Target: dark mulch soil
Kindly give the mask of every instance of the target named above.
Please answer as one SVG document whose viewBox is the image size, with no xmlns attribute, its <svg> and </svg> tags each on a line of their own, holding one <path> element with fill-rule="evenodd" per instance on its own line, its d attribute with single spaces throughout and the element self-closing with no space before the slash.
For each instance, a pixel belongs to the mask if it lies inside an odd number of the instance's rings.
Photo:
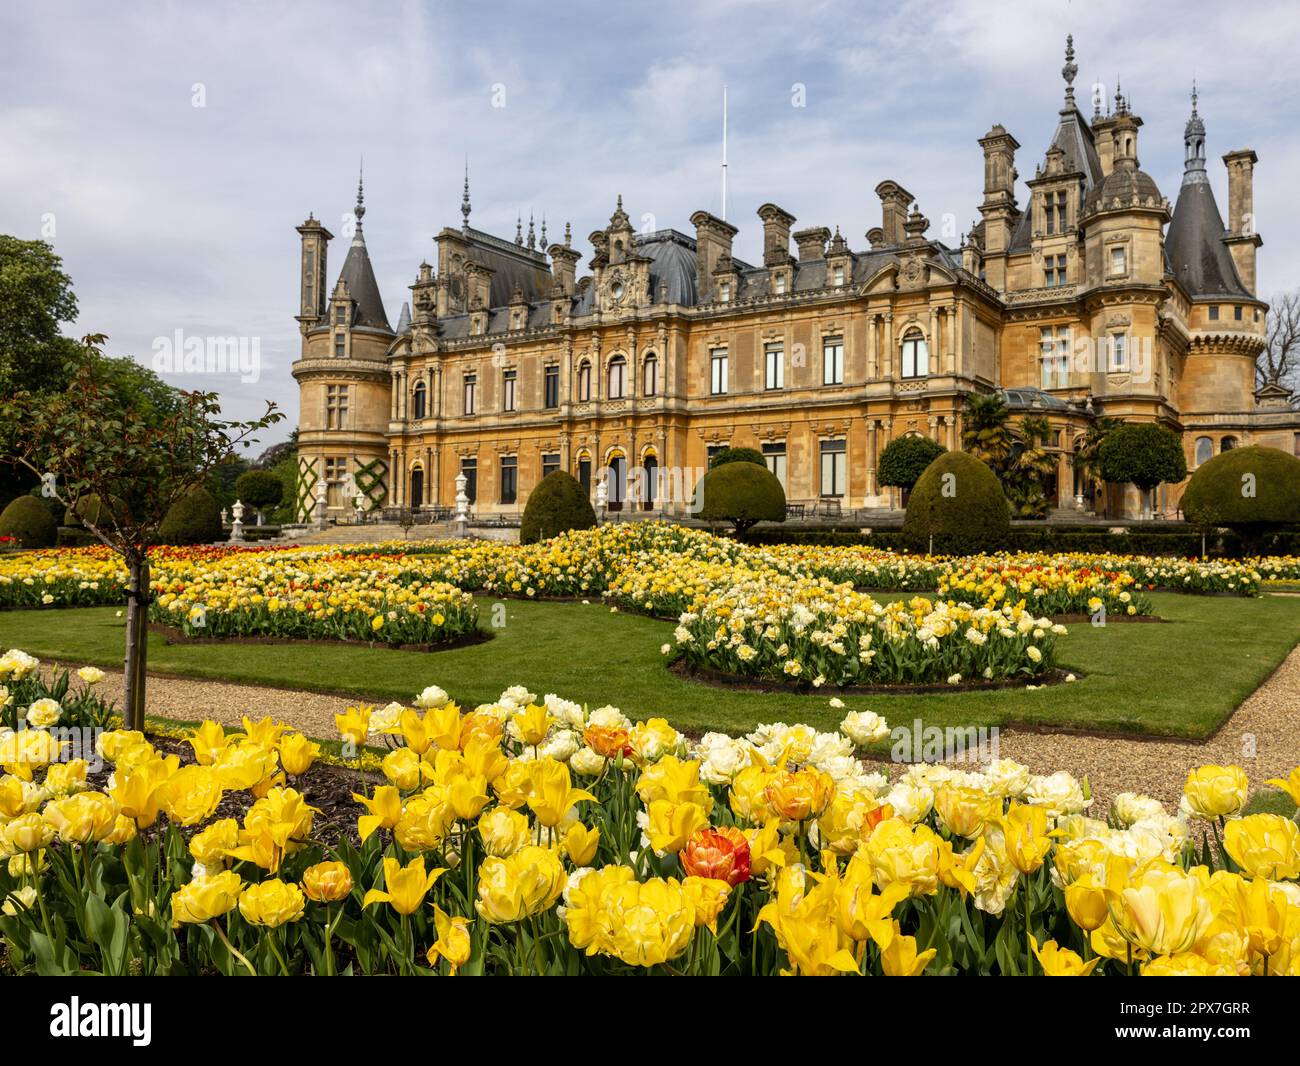
<svg viewBox="0 0 1300 1066">
<path fill-rule="evenodd" d="M 349 645 L 356 645 L 379 649 L 424 652 L 438 652 L 482 643 L 492 639 L 493 634 L 482 629 L 446 642 L 431 644 L 393 644 L 355 639 L 331 638 L 297 638 L 270 636 L 195 637 L 185 634 L 180 628 L 156 622 L 149 622 L 149 630 L 163 636 L 165 644 L 206 644 L 239 645 L 282 644 L 319 646 L 322 642 Z"/>
</svg>

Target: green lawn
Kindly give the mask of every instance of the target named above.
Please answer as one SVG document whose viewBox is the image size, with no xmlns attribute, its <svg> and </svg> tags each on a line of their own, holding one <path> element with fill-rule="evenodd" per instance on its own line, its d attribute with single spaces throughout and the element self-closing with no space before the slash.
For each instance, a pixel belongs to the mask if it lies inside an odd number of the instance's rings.
<svg viewBox="0 0 1300 1066">
<path fill-rule="evenodd" d="M 761 721 L 804 721 L 823 728 L 837 724 L 843 713 L 828 706 L 833 690 L 810 695 L 745 693 L 688 682 L 669 673 L 658 648 L 671 639 L 672 624 L 589 604 L 483 600 L 482 624 L 491 625 L 494 601 L 505 606 L 505 624 L 490 642 L 445 652 L 420 653 L 326 643 L 315 645 L 166 645 L 156 634 L 150 637 L 150 669 L 155 672 L 356 695 L 377 701 L 409 700 L 426 685 L 439 684 L 465 705 L 491 701 L 509 684 L 523 684 L 539 694 L 552 692 L 593 706 L 614 703 L 635 719 L 660 714 L 682 729 L 740 732 Z M 1073 625 L 1058 646 L 1061 665 L 1080 674 L 1079 681 L 1028 692 L 1023 689 L 934 695 L 845 697 L 850 708 L 875 710 L 895 726 L 920 718 L 927 725 L 974 726 L 1019 723 L 1197 738 L 1209 736 L 1300 641 L 1300 605 L 1288 598 L 1235 599 L 1155 593 L 1153 599 L 1166 624 Z M 123 624 L 111 608 L 0 612 L 0 648 L 17 647 L 44 658 L 111 667 L 121 665 Z"/>
</svg>

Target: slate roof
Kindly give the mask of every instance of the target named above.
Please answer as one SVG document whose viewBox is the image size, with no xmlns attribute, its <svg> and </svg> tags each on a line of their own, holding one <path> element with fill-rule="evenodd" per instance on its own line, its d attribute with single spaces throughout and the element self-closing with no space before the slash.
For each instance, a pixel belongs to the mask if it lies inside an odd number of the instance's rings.
<svg viewBox="0 0 1300 1066">
<path fill-rule="evenodd" d="M 1210 183 L 1197 181 L 1183 183 L 1166 237 L 1165 246 L 1175 277 L 1192 296 L 1218 295 L 1239 298 L 1254 299 L 1239 278 L 1230 252 L 1223 240 L 1226 233 Z"/>
<path fill-rule="evenodd" d="M 344 282 L 355 305 L 352 326 L 357 327 L 367 327 L 392 333 L 361 230 L 359 224 L 338 278 Z"/>
</svg>

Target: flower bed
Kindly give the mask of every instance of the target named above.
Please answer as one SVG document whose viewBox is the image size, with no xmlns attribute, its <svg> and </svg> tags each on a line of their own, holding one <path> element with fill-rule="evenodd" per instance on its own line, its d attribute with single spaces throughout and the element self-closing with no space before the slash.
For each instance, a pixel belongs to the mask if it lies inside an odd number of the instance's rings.
<svg viewBox="0 0 1300 1066">
<path fill-rule="evenodd" d="M 888 737 L 889 727 L 870 711 L 849 711 L 836 732 L 774 722 L 740 739 L 712 733 L 691 742 L 662 718 L 633 723 L 613 707 L 588 708 L 514 687 L 490 704 L 463 710 L 432 686 L 406 707 L 350 707 L 336 718 L 346 747 L 383 741 L 382 783 L 359 783 L 354 821 L 332 804 L 333 824 L 300 791 L 320 754 L 317 744 L 268 718 L 230 734 L 209 721 L 191 734 L 185 759 L 157 749 L 141 734 L 109 732 L 98 743 L 112 778 L 82 762 L 56 762 L 55 744 L 22 743 L 23 758 L 0 781 L 0 927 L 8 966 L 19 972 L 142 974 L 425 973 L 918 975 L 923 974 L 1300 974 L 1300 826 L 1276 814 L 1242 815 L 1249 783 L 1238 767 L 1205 766 L 1189 774 L 1180 811 L 1171 814 L 1152 798 L 1122 793 L 1103 822 L 1083 782 L 1063 773 L 1040 776 L 1005 758 L 973 768 L 863 764 L 856 753 Z M 1276 785 L 1300 800 L 1300 769 Z"/>
</svg>

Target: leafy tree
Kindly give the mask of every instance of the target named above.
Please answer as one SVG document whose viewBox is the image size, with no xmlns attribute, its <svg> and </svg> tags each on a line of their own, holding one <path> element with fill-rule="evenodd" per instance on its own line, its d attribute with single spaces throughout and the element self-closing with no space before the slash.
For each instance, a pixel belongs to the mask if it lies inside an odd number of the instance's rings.
<svg viewBox="0 0 1300 1066">
<path fill-rule="evenodd" d="M 1016 514 L 1024 518 L 1045 518 L 1049 509 L 1045 489 L 1047 481 L 1057 472 L 1058 458 L 1046 446 L 1051 434 L 1048 420 L 1041 416 L 1026 416 L 1022 420 L 1009 462 L 1009 470 L 1004 482 L 1004 488 Z"/>
<path fill-rule="evenodd" d="M 910 492 L 926 468 L 939 456 L 945 453 L 946 449 L 935 441 L 923 436 L 903 436 L 893 440 L 882 450 L 877 470 L 878 483 L 882 485 L 898 487 Z"/>
<path fill-rule="evenodd" d="M 702 503 L 699 516 L 706 521 L 729 521 L 738 535 L 761 521 L 784 522 L 786 502 L 781 482 L 766 466 L 740 461 L 718 466 L 706 473 L 701 483 Z"/>
<path fill-rule="evenodd" d="M 87 529 L 122 558 L 129 575 L 125 668 L 124 717 L 128 728 L 141 729 L 144 718 L 147 607 L 150 600 L 148 546 L 156 541 L 161 524 L 171 507 L 201 484 L 214 468 L 229 461 L 236 448 L 249 446 L 255 433 L 283 418 L 270 402 L 262 419 L 245 422 L 223 421 L 216 393 L 184 392 L 178 410 L 157 421 L 129 408 L 119 408 L 113 400 L 112 375 L 101 352 L 102 334 L 85 337 L 82 356 L 71 369 L 70 386 L 54 397 L 24 390 L 0 402 L 0 421 L 14 428 L 16 460 L 37 479 L 43 479 L 63 505 L 81 514 Z M 125 506 L 102 507 L 92 516 L 78 505 L 90 495 L 124 502 Z"/>
<path fill-rule="evenodd" d="M 78 344 L 60 334 L 60 324 L 73 321 L 77 315 L 77 305 L 70 277 L 62 270 L 62 262 L 47 242 L 25 241 L 9 235 L 0 235 L 0 396 L 11 396 L 18 392 L 54 393 L 63 389 L 69 380 L 65 365 L 78 354 Z M 0 506 L 31 487 L 30 475 L 14 461 L 14 427 L 10 424 L 0 424 Z"/>
<path fill-rule="evenodd" d="M 235 483 L 234 488 L 237 499 L 254 508 L 258 515 L 258 525 L 262 524 L 264 511 L 279 505 L 284 496 L 284 485 L 280 478 L 271 471 L 254 469 L 241 474 Z"/>
<path fill-rule="evenodd" d="M 1159 484 L 1179 482 L 1187 475 L 1186 461 L 1181 441 L 1174 433 L 1154 423 L 1125 424 L 1115 429 L 1107 435 L 1100 448 L 1100 463 L 1102 476 L 1106 481 L 1118 484 L 1132 483 L 1144 494 L 1143 511 L 1145 517 L 1151 514 L 1150 494 Z"/>
<path fill-rule="evenodd" d="M 985 464 L 997 474 L 1006 468 L 1010 458 L 1014 441 L 1010 428 L 1010 414 L 1003 396 L 999 393 L 972 394 L 967 397 L 962 426 L 962 437 L 964 450 Z"/>
<path fill-rule="evenodd" d="M 767 463 L 764 455 L 758 450 L 746 447 L 727 447 L 714 454 L 709 461 L 709 468 L 714 469 L 725 464 L 737 462 L 746 462 L 766 467 Z"/>
</svg>

